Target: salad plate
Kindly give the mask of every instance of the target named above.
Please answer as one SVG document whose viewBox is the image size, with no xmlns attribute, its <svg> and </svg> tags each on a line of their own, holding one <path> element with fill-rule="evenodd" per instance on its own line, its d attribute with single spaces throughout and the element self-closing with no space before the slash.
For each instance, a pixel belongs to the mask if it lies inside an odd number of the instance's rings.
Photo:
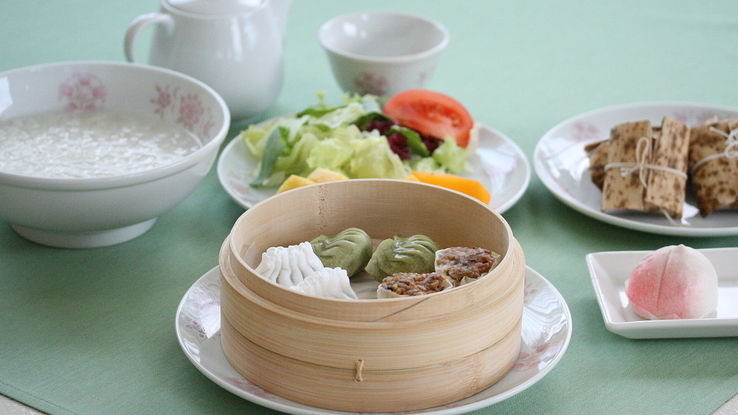
<svg viewBox="0 0 738 415">
<path fill-rule="evenodd" d="M 645 232 L 667 235 L 703 237 L 738 235 L 738 211 L 717 211 L 704 218 L 700 217 L 695 199 L 688 194 L 684 209 L 684 214 L 681 220 L 670 219 L 657 213 L 623 212 L 605 213 L 600 211 L 602 192 L 592 183 L 589 171 L 589 160 L 584 148 L 588 144 L 607 139 L 613 126 L 624 122 L 649 120 L 655 125 L 660 125 L 663 117 L 667 116 L 690 126 L 702 124 L 714 119 L 738 115 L 738 109 L 712 105 L 685 103 L 653 102 L 610 107 L 581 114 L 560 123 L 547 132 L 538 143 L 534 152 L 533 162 L 536 173 L 547 188 L 560 200 L 573 209 L 591 217 L 613 225 Z"/>
<path fill-rule="evenodd" d="M 518 145 L 497 130 L 480 125 L 478 145 L 474 153 L 468 160 L 473 172 L 463 175 L 482 182 L 492 196 L 489 206 L 502 213 L 514 205 L 522 196 L 529 185 L 531 169 L 526 157 Z M 246 209 L 276 193 L 276 188 L 255 188 L 250 185 L 259 162 L 248 150 L 239 134 L 224 149 L 217 164 L 217 174 L 224 189 L 237 204 Z"/>
<path fill-rule="evenodd" d="M 552 284 L 534 270 L 526 267 L 521 350 L 515 366 L 504 378 L 491 387 L 463 400 L 439 407 L 405 413 L 444 415 L 461 414 L 489 406 L 511 397 L 534 385 L 550 372 L 562 358 L 569 344 L 572 332 L 571 315 L 565 300 Z M 233 368 L 223 354 L 220 341 L 220 271 L 217 266 L 201 277 L 191 286 L 182 299 L 176 312 L 175 327 L 179 344 L 190 362 L 208 378 L 225 389 L 244 399 L 265 407 L 286 413 L 300 415 L 348 415 L 353 413 L 328 410 L 308 406 L 285 399 L 264 390 L 242 376 Z"/>
<path fill-rule="evenodd" d="M 738 248 L 715 248 L 713 249 L 698 249 L 714 264 L 718 277 L 718 306 L 714 312 L 703 318 L 693 319 L 649 320 L 639 317 L 629 305 L 629 301 L 625 293 L 625 283 L 634 268 L 649 251 L 629 251 L 592 253 L 585 256 L 597 300 L 607 329 L 615 334 L 634 339 L 659 338 L 728 337 L 738 336 L 738 270 L 735 266 L 735 258 L 738 253 Z"/>
</svg>

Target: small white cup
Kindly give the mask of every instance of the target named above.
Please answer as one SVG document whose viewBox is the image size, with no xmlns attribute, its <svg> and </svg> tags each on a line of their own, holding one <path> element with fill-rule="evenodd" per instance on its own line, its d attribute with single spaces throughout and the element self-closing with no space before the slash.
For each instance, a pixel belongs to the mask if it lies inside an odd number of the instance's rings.
<svg viewBox="0 0 738 415">
<path fill-rule="evenodd" d="M 319 31 L 319 39 L 327 53 L 333 73 L 339 85 L 344 91 L 388 97 L 407 89 L 423 88 L 433 75 L 440 52 L 446 47 L 449 38 L 447 30 L 438 22 L 421 16 L 383 11 L 357 13 L 341 16 L 326 22 Z"/>
</svg>

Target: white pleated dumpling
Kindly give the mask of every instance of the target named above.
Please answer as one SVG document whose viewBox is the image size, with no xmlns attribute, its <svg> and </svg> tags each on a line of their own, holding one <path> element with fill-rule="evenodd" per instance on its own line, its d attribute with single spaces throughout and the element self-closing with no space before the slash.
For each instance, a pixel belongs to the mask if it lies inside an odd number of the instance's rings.
<svg viewBox="0 0 738 415">
<path fill-rule="evenodd" d="M 267 249 L 263 254 L 262 252 L 262 258 L 260 263 L 255 270 L 256 273 L 260 275 L 264 278 L 272 281 L 276 281 L 276 274 L 281 267 L 281 257 L 278 253 L 276 247 L 272 247 Z"/>
<path fill-rule="evenodd" d="M 335 268 L 324 268 L 307 277 L 300 283 L 289 288 L 295 291 L 314 296 L 339 299 L 359 299 L 351 287 L 349 278 L 346 270 L 337 267 Z"/>
<path fill-rule="evenodd" d="M 297 245 L 291 245 L 287 247 L 270 247 L 263 253 L 261 262 L 255 270 L 257 274 L 271 281 L 284 286 L 289 287 L 299 284 L 307 277 L 324 268 L 323 264 L 314 252 L 309 242 L 304 242 Z"/>
</svg>

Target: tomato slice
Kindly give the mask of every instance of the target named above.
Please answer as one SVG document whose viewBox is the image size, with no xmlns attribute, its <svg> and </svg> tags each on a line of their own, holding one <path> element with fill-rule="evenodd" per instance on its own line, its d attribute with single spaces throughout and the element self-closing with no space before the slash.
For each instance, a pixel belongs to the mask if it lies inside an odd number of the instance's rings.
<svg viewBox="0 0 738 415">
<path fill-rule="evenodd" d="M 383 113 L 389 117 L 394 119 L 404 126 L 420 132 L 421 134 L 443 139 L 450 137 L 454 138 L 459 146 L 466 148 L 469 141 L 470 131 L 473 126 L 474 122 L 470 114 L 463 105 L 456 100 L 442 93 L 421 89 L 411 89 L 399 93 L 391 97 L 384 106 Z"/>
</svg>

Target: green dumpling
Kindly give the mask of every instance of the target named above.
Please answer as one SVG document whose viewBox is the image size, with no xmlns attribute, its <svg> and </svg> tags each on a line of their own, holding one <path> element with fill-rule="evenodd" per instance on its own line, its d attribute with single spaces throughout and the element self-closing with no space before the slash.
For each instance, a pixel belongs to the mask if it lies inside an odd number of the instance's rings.
<svg viewBox="0 0 738 415">
<path fill-rule="evenodd" d="M 357 228 L 349 228 L 333 236 L 321 235 L 310 242 L 313 248 L 314 253 L 319 257 L 323 265 L 328 268 L 334 268 L 338 267 L 344 269 L 350 277 L 365 267 L 372 255 L 372 238 L 364 231 Z"/>
<path fill-rule="evenodd" d="M 439 250 L 435 242 L 425 235 L 415 235 L 405 238 L 398 235 L 393 238 L 382 241 L 377 248 L 366 266 L 366 271 L 380 282 L 386 277 L 398 273 L 415 273 L 420 274 L 434 272 L 435 251 Z"/>
</svg>

